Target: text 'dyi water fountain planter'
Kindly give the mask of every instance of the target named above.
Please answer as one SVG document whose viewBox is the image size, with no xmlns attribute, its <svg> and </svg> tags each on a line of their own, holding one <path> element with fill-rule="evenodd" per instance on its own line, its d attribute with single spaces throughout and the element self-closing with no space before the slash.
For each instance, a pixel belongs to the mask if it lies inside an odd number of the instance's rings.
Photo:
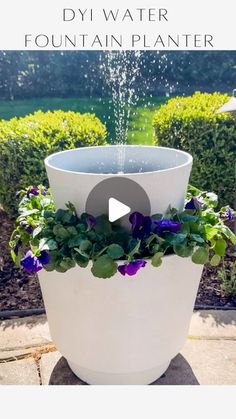
<svg viewBox="0 0 236 419">
<path fill-rule="evenodd" d="M 94 278 L 91 273 L 91 263 L 84 269 L 76 267 L 64 273 L 40 271 L 39 277 L 52 337 L 58 349 L 67 360 L 72 370 L 83 380 L 92 384 L 148 384 L 159 378 L 167 368 L 171 360 L 179 352 L 185 341 L 202 270 L 202 265 L 194 265 L 190 258 L 180 258 L 174 254 L 165 257 L 161 266 L 156 270 L 148 259 L 146 269 L 140 270 L 134 278 L 125 278 L 117 273 L 110 279 Z M 70 201 L 74 203 L 77 211 L 81 213 L 85 210 L 87 198 L 94 186 L 105 179 L 116 176 L 133 180 L 145 190 L 150 202 L 151 213 L 165 213 L 169 206 L 182 209 L 192 164 L 191 155 L 178 150 L 157 147 L 135 146 L 125 146 L 123 150 L 124 155 L 123 170 L 121 174 L 117 156 L 118 149 L 115 145 L 106 147 L 84 148 L 58 153 L 48 157 L 45 162 L 50 184 L 57 208 L 63 208 L 66 202 Z"/>
</svg>

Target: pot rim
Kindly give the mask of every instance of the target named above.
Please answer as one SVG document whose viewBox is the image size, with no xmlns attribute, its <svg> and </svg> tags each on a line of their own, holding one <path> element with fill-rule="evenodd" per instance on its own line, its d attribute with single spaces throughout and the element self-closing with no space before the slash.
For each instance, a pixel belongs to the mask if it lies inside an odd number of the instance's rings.
<svg viewBox="0 0 236 419">
<path fill-rule="evenodd" d="M 151 146 L 143 145 L 111 145 L 107 144 L 109 145 L 98 146 L 84 147 L 80 147 L 68 150 L 64 150 L 59 152 L 54 153 L 46 157 L 44 161 L 45 166 L 54 170 L 54 171 L 79 175 L 93 176 L 100 176 L 105 178 L 116 177 L 121 177 L 132 176 L 136 177 L 142 175 L 148 175 L 156 173 L 163 173 L 172 171 L 177 170 L 183 168 L 192 164 L 193 160 L 192 155 L 182 150 L 177 149 L 168 147 Z M 164 150 L 173 151 L 186 157 L 188 159 L 184 163 L 176 166 L 165 169 L 156 170 L 141 172 L 136 172 L 114 173 L 104 173 L 96 172 L 98 173 L 90 172 L 76 171 L 64 169 L 57 167 L 53 165 L 51 160 L 56 156 L 64 154 L 71 153 L 74 151 L 85 150 L 89 150 L 92 152 L 94 148 L 101 149 L 105 147 L 110 148 L 116 148 L 120 147 L 129 148 L 135 148 L 160 149 Z"/>
</svg>

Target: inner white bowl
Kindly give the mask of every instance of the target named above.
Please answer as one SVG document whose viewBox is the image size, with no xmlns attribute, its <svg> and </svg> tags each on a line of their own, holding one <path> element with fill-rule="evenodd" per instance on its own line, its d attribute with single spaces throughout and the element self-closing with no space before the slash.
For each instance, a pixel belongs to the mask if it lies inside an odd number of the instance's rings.
<svg viewBox="0 0 236 419">
<path fill-rule="evenodd" d="M 87 147 L 74 149 L 56 153 L 51 155 L 45 159 L 45 165 L 56 170 L 77 173 L 100 174 L 117 174 L 122 171 L 125 174 L 129 174 L 144 173 L 169 170 L 191 164 L 192 162 L 192 156 L 184 151 L 170 148 L 153 146 L 127 145 L 121 146 L 116 145 L 110 146 L 105 146 Z"/>
</svg>

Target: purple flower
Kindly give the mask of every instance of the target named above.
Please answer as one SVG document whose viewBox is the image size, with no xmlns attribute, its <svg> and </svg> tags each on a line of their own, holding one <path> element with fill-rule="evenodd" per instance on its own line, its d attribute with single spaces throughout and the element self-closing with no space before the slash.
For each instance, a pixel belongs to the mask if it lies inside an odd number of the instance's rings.
<svg viewBox="0 0 236 419">
<path fill-rule="evenodd" d="M 46 265 L 48 264 L 50 260 L 50 256 L 48 252 L 46 250 L 42 250 L 40 256 L 39 255 L 38 260 L 43 264 L 41 265 Z"/>
<path fill-rule="evenodd" d="M 86 222 L 89 229 L 92 229 L 96 224 L 96 219 L 95 217 L 91 215 L 87 215 L 86 218 Z"/>
<path fill-rule="evenodd" d="M 149 235 L 151 231 L 152 221 L 151 217 L 142 215 L 142 214 L 138 212 L 135 212 L 130 215 L 129 220 L 132 226 L 132 234 L 133 238 L 138 239 L 142 239 L 147 235 Z"/>
<path fill-rule="evenodd" d="M 230 221 L 234 220 L 234 211 L 229 207 L 228 207 L 225 212 L 225 214 L 228 220 Z"/>
<path fill-rule="evenodd" d="M 35 195 L 35 196 L 39 195 L 38 189 L 35 187 L 32 188 L 27 191 L 27 195 L 26 193 L 28 200 L 30 197 L 30 195 Z"/>
<path fill-rule="evenodd" d="M 21 258 L 20 265 L 29 273 L 35 273 L 39 271 L 43 268 L 43 265 L 45 265 L 49 262 L 50 258 L 48 252 L 44 250 L 42 251 L 40 256 L 38 257 L 33 254 L 31 250 L 29 250 L 22 259 Z"/>
<path fill-rule="evenodd" d="M 16 255 L 17 256 L 19 252 L 19 250 L 22 244 L 22 240 L 20 238 L 17 243 L 13 249 L 13 250 Z"/>
<path fill-rule="evenodd" d="M 190 210 L 198 210 L 202 208 L 204 204 L 204 202 L 200 199 L 195 198 L 197 197 L 192 197 L 185 205 L 185 209 Z"/>
<path fill-rule="evenodd" d="M 27 226 L 25 229 L 26 232 L 30 234 L 32 234 L 33 230 L 34 229 L 30 226 Z"/>
<path fill-rule="evenodd" d="M 136 274 L 140 268 L 145 267 L 145 266 L 147 262 L 143 260 L 136 260 L 126 264 L 118 266 L 118 270 L 124 277 L 127 273 L 127 275 L 132 276 Z"/>
<path fill-rule="evenodd" d="M 173 233 L 177 233 L 180 229 L 181 227 L 181 223 L 177 221 L 163 219 L 161 220 L 155 220 L 153 221 L 156 226 L 155 233 L 161 236 L 165 233 L 169 232 Z"/>
<path fill-rule="evenodd" d="M 43 267 L 42 263 L 39 260 L 32 252 L 33 251 L 28 251 L 22 259 L 21 258 L 20 265 L 29 273 L 35 273 L 41 270 Z"/>
</svg>

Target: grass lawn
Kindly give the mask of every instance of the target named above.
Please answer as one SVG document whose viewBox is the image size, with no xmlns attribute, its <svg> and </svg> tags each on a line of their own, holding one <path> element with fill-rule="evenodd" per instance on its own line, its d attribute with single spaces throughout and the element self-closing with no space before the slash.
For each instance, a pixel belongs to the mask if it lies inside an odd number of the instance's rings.
<svg viewBox="0 0 236 419">
<path fill-rule="evenodd" d="M 33 112 L 40 109 L 43 111 L 60 109 L 66 111 L 91 112 L 96 114 L 106 125 L 108 133 L 108 139 L 111 143 L 114 138 L 114 132 L 113 115 L 110 99 L 89 99 L 85 98 L 81 99 L 71 98 L 67 99 L 53 98 L 40 98 L 38 99 L 8 101 L 0 101 L 0 119 L 9 119 L 16 116 L 19 117 Z M 153 144 L 154 138 L 152 124 L 153 115 L 155 111 L 160 105 L 166 101 L 166 98 L 152 98 L 152 100 L 148 99 L 149 103 L 148 107 L 144 107 L 144 101 L 140 101 L 135 107 L 132 113 L 130 120 L 128 138 L 128 144 Z"/>
</svg>

